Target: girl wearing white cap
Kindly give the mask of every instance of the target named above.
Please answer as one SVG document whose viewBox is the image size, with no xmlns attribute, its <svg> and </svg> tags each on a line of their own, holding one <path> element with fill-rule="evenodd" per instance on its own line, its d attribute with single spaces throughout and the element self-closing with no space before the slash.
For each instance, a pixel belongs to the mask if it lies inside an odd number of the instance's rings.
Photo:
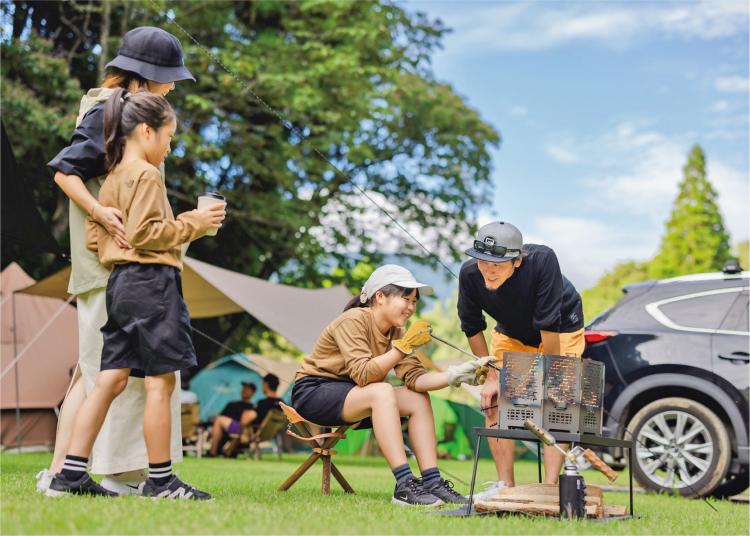
<svg viewBox="0 0 750 536">
<path fill-rule="evenodd" d="M 432 410 L 427 392 L 464 383 L 477 384 L 476 371 L 491 358 L 478 360 L 451 367 L 446 372 L 427 372 L 413 351 L 431 340 L 430 327 L 426 321 L 417 320 L 404 332 L 404 326 L 415 311 L 420 294 L 429 295 L 434 291 L 430 286 L 418 282 L 407 269 L 396 265 L 384 265 L 375 270 L 364 285 L 361 294 L 350 301 L 341 315 L 328 325 L 318 339 L 312 353 L 306 357 L 297 373 L 291 400 L 295 408 L 305 419 L 317 424 L 331 426 L 343 423 L 363 421 L 359 428 L 373 427 L 377 442 L 397 480 L 392 502 L 405 505 L 436 505 L 444 503 L 467 503 L 466 499 L 453 490 L 453 483 L 442 478 L 437 467 L 436 440 Z M 421 472 L 421 480 L 414 476 L 406 460 L 401 427 L 401 417 L 408 418 L 409 438 Z M 391 368 L 404 383 L 404 387 L 395 387 L 384 380 Z"/>
</svg>

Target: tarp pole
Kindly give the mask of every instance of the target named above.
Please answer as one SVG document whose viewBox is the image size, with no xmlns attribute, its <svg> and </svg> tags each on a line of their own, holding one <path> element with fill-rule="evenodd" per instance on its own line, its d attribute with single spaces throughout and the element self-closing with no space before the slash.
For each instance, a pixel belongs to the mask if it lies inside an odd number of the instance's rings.
<svg viewBox="0 0 750 536">
<path fill-rule="evenodd" d="M 21 439 L 21 426 L 19 381 L 17 339 L 16 305 L 15 294 L 13 290 L 12 295 L 13 344 L 14 349 L 15 373 L 14 371 L 15 380 L 16 413 L 16 447 L 20 453 Z"/>
</svg>

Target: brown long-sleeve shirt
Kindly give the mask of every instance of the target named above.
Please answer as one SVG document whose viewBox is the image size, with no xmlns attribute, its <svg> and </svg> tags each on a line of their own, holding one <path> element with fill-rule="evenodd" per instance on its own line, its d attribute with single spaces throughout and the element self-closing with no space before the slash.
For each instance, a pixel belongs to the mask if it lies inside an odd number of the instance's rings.
<svg viewBox="0 0 750 536">
<path fill-rule="evenodd" d="M 181 245 L 203 236 L 195 211 L 188 211 L 175 217 L 168 201 L 164 181 L 158 169 L 147 162 L 139 160 L 118 165 L 107 177 L 99 192 L 99 204 L 121 209 L 127 239 L 131 245 L 131 249 L 120 248 L 102 226 L 89 217 L 86 222 L 86 247 L 98 253 L 101 264 L 111 269 L 113 265 L 134 262 L 144 264 L 164 264 L 182 269 Z"/>
<path fill-rule="evenodd" d="M 381 381 L 385 373 L 373 359 L 391 349 L 391 341 L 401 335 L 401 328 L 393 328 L 386 334 L 382 333 L 375 324 L 371 307 L 348 309 L 327 326 L 318 339 L 312 353 L 305 357 L 296 375 L 296 380 L 309 375 L 341 380 L 351 380 L 361 387 L 377 381 Z M 427 372 L 416 356 L 410 355 L 403 358 L 394 368 L 397 377 L 403 381 L 409 389 L 414 389 L 417 378 Z"/>
</svg>

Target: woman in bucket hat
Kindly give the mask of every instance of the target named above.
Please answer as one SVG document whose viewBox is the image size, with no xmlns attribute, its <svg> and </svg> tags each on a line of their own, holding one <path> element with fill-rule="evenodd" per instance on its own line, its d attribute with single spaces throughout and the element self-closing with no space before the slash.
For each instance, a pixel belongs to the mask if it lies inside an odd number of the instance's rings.
<svg viewBox="0 0 750 536">
<path fill-rule="evenodd" d="M 131 92 L 142 90 L 165 96 L 174 88 L 175 81 L 196 80 L 185 66 L 182 48 L 177 38 L 162 29 L 154 27 L 138 27 L 126 33 L 117 56 L 106 65 L 106 73 L 101 87 L 89 90 L 82 98 L 74 132 L 69 145 L 60 151 L 47 165 L 55 172 L 54 180 L 70 199 L 69 217 L 72 268 L 68 291 L 76 295 L 79 327 L 79 361 L 59 416 L 55 453 L 51 466 L 37 474 L 37 491 L 46 492 L 53 475 L 60 471 L 67 451 L 75 417 L 99 370 L 103 340 L 100 329 L 107 321 L 105 294 L 109 273 L 99 262 L 97 256 L 85 247 L 84 221 L 88 215 L 101 224 L 121 247 L 129 248 L 122 222 L 122 216 L 116 208 L 103 206 L 96 201 L 105 170 L 104 135 L 104 103 L 117 88 L 124 88 Z M 93 449 L 91 465 L 92 472 L 106 475 L 102 482 L 104 487 L 119 494 L 139 494 L 148 464 L 142 428 L 145 392 L 142 376 L 131 380 L 123 393 L 112 405 Z M 173 462 L 182 460 L 179 392 L 176 388 L 171 400 L 172 416 L 172 437 L 171 454 Z"/>
<path fill-rule="evenodd" d="M 392 500 L 394 504 L 431 506 L 446 503 L 467 503 L 466 499 L 453 490 L 453 483 L 442 478 L 437 467 L 436 440 L 433 416 L 428 392 L 463 383 L 478 384 L 477 370 L 488 362 L 489 358 L 463 363 L 442 372 L 427 372 L 413 351 L 431 340 L 429 323 L 417 319 L 407 330 L 403 329 L 415 310 L 420 294 L 427 295 L 433 292 L 430 286 L 417 282 L 409 270 L 397 265 L 385 265 L 376 269 L 367 280 L 360 295 L 353 298 L 340 316 L 328 325 L 318 339 L 312 353 L 305 358 L 296 375 L 291 404 L 306 419 L 320 426 L 362 421 L 359 428 L 373 427 L 377 442 L 397 480 Z M 401 417 L 407 417 L 410 441 L 421 472 L 421 480 L 413 476 L 405 455 L 401 424 Z M 394 387 L 384 379 L 392 368 L 404 387 Z"/>
</svg>

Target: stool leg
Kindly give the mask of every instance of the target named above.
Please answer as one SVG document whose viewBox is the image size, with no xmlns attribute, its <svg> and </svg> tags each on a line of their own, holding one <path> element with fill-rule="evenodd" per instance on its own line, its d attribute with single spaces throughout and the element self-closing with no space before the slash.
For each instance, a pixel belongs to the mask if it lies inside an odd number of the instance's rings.
<svg viewBox="0 0 750 536">
<path fill-rule="evenodd" d="M 346 493 L 355 493 L 353 489 L 343 475 L 331 461 L 331 471 L 333 475 L 338 482 Z"/>
<path fill-rule="evenodd" d="M 285 491 L 289 489 L 317 460 L 320 456 L 319 454 L 313 453 L 278 489 L 280 491 Z"/>
<path fill-rule="evenodd" d="M 331 455 L 323 455 L 322 458 L 323 465 L 322 486 L 322 491 L 323 495 L 330 495 L 330 486 L 331 464 Z"/>
</svg>

